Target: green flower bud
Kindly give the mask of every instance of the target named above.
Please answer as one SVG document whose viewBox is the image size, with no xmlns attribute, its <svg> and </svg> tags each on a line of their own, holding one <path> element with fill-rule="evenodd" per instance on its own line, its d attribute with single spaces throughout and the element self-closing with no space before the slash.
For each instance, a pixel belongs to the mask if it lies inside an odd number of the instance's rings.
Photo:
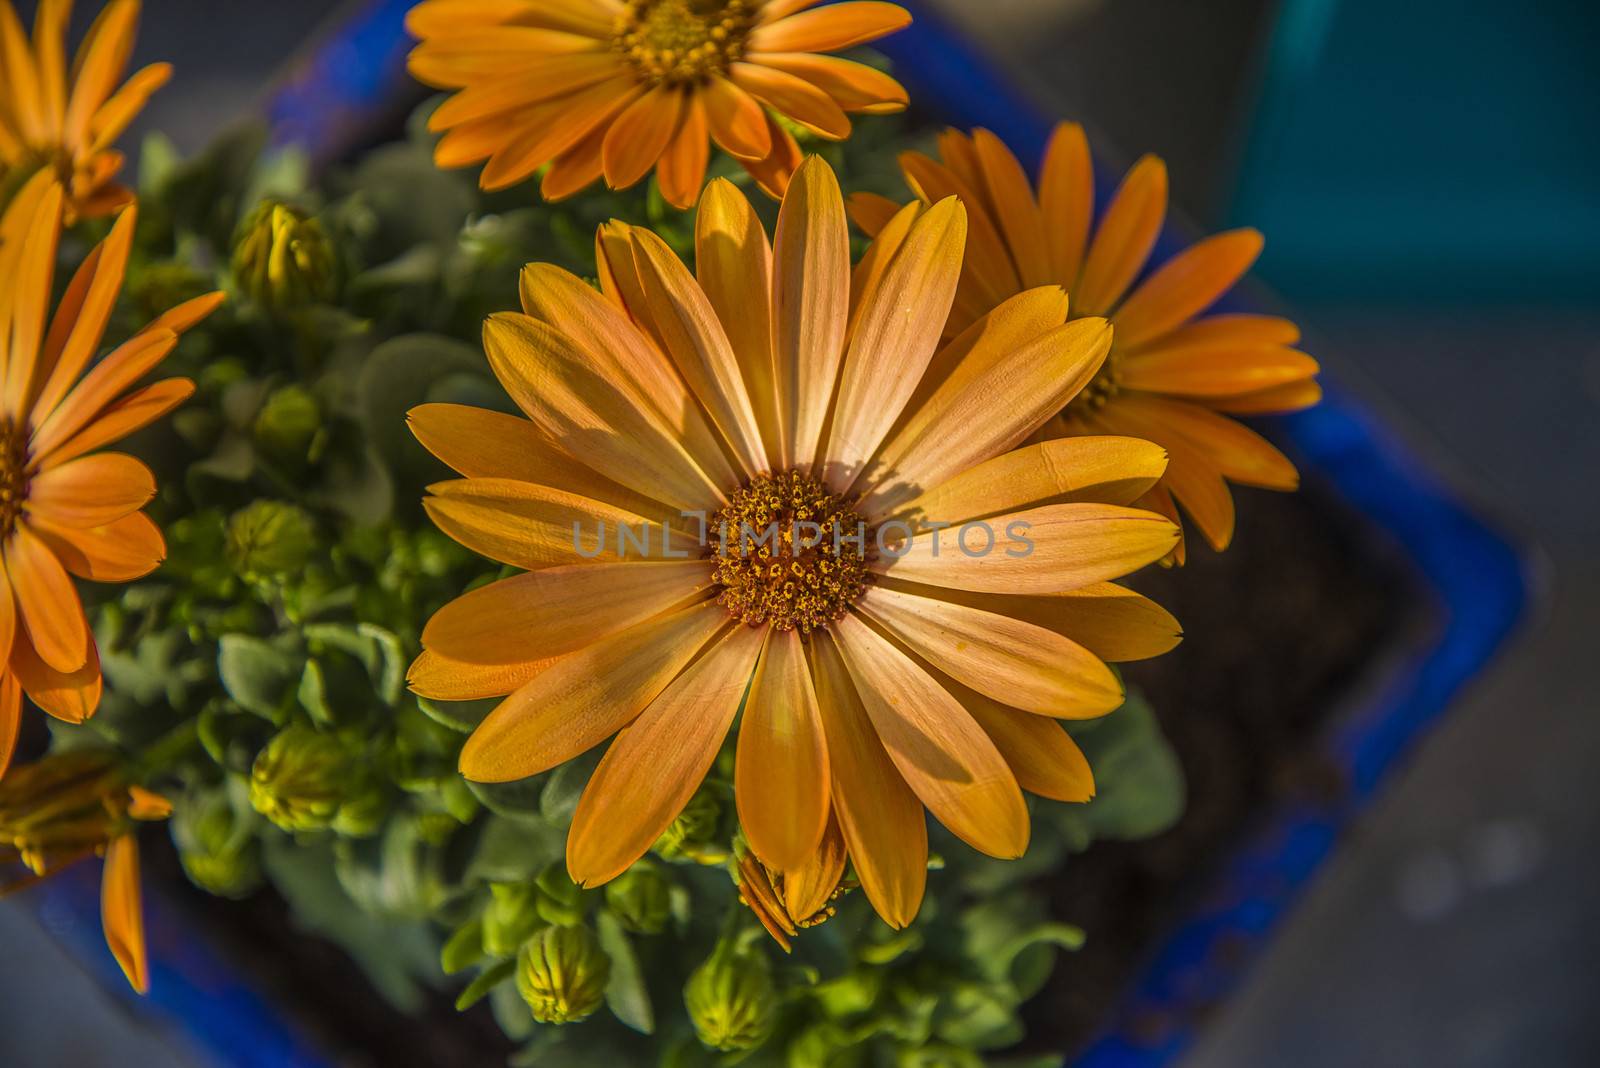
<svg viewBox="0 0 1600 1068">
<path fill-rule="evenodd" d="M 664 930 L 671 916 L 671 883 L 661 871 L 647 861 L 641 861 L 605 886 L 604 891 L 607 905 L 623 927 L 632 933 L 654 935 Z"/>
<path fill-rule="evenodd" d="M 322 413 L 315 397 L 302 385 L 290 385 L 273 391 L 258 413 L 253 427 L 256 444 L 265 455 L 285 463 L 304 464 L 311 460 L 313 441 L 323 426 Z"/>
<path fill-rule="evenodd" d="M 526 943 L 519 954 L 515 979 L 517 990 L 528 1005 L 535 1020 L 542 1023 L 563 1024 L 585 1019 L 602 1005 L 612 963 L 588 927 L 551 926 L 541 930 Z"/>
<path fill-rule="evenodd" d="M 250 800 L 253 807 L 277 826 L 291 832 L 324 830 L 331 826 L 346 798 L 353 768 L 349 755 L 338 739 L 305 726 L 288 727 L 272 739 L 254 760 L 250 780 Z"/>
<path fill-rule="evenodd" d="M 241 818 L 223 790 L 192 795 L 175 808 L 170 830 L 186 875 L 198 887 L 216 896 L 238 898 L 248 895 L 261 884 L 261 868 L 250 824 L 253 817 Z"/>
<path fill-rule="evenodd" d="M 233 514 L 228 521 L 226 547 L 227 558 L 237 573 L 246 578 L 279 577 L 299 572 L 311 558 L 318 545 L 313 517 L 296 505 L 277 501 L 257 501 Z"/>
<path fill-rule="evenodd" d="M 269 200 L 261 202 L 241 226 L 234 241 L 233 272 L 240 290 L 264 306 L 276 310 L 286 310 L 331 298 L 336 274 L 336 253 L 320 222 L 283 203 Z"/>
<path fill-rule="evenodd" d="M 365 784 L 341 804 L 331 826 L 335 833 L 345 837 L 356 838 L 371 837 L 381 829 L 389 813 L 389 795 L 382 785 L 368 776 L 361 776 Z"/>
<path fill-rule="evenodd" d="M 516 955 L 518 950 L 543 924 L 537 909 L 539 894 L 537 887 L 530 883 L 491 883 L 491 898 L 482 915 L 482 940 L 484 951 L 494 958 L 508 958 Z"/>
<path fill-rule="evenodd" d="M 572 926 L 581 923 L 584 915 L 583 892 L 571 879 L 567 873 L 564 864 L 558 863 L 550 866 L 538 877 L 536 884 L 539 894 L 536 908 L 541 918 L 549 924 Z"/>
<path fill-rule="evenodd" d="M 694 794 L 683 810 L 652 847 L 657 854 L 667 860 L 690 860 L 701 863 L 722 863 L 728 852 L 717 841 L 723 807 L 714 792 L 703 788 Z"/>
<path fill-rule="evenodd" d="M 700 1041 L 709 1048 L 722 1051 L 748 1050 L 759 1046 L 771 1031 L 778 1000 L 767 957 L 757 948 L 736 949 L 724 942 L 691 976 L 685 988 L 685 1003 Z"/>
<path fill-rule="evenodd" d="M 145 264 L 130 269 L 126 277 L 125 294 L 140 324 L 146 323 L 157 318 L 166 311 L 187 301 L 204 295 L 214 289 L 211 278 L 185 262 L 173 260 Z"/>
</svg>

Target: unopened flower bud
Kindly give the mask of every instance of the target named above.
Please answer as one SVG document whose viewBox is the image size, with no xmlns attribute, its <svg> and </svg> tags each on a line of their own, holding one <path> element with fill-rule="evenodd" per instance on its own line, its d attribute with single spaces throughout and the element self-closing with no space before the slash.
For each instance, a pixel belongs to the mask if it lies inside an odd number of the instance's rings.
<svg viewBox="0 0 1600 1068">
<path fill-rule="evenodd" d="M 526 943 L 519 954 L 515 978 L 517 990 L 528 1005 L 535 1020 L 542 1023 L 563 1024 L 587 1018 L 602 1005 L 610 973 L 610 960 L 591 931 L 585 926 L 551 926 L 541 930 Z"/>
<path fill-rule="evenodd" d="M 229 562 L 237 573 L 245 577 L 280 577 L 298 572 L 309 560 L 318 546 L 313 518 L 298 506 L 281 501 L 259 500 L 233 514 L 228 521 L 226 550 Z"/>
<path fill-rule="evenodd" d="M 261 202 L 244 222 L 236 236 L 232 271 L 240 289 L 263 306 L 276 310 L 288 310 L 332 296 L 336 270 L 336 253 L 320 222 L 285 204 L 270 200 Z"/>
<path fill-rule="evenodd" d="M 482 943 L 485 952 L 495 958 L 508 958 L 516 955 L 519 949 L 542 924 L 537 907 L 539 892 L 532 883 L 491 883 L 491 898 L 483 913 Z"/>
<path fill-rule="evenodd" d="M 640 861 L 621 876 L 606 884 L 604 891 L 606 903 L 624 929 L 634 933 L 652 935 L 664 930 L 671 916 L 671 883 L 659 869 L 647 861 Z"/>
<path fill-rule="evenodd" d="M 261 868 L 249 822 L 254 818 L 242 819 L 223 790 L 192 795 L 175 809 L 171 830 L 185 873 L 196 886 L 216 896 L 238 898 L 253 892 L 261 882 Z"/>
<path fill-rule="evenodd" d="M 680 814 L 654 844 L 652 849 L 664 859 L 700 861 L 704 858 L 715 864 L 725 858 L 726 852 L 716 842 L 721 820 L 722 805 L 711 790 L 701 789 L 695 793 Z"/>
<path fill-rule="evenodd" d="M 346 798 L 352 761 L 339 739 L 298 724 L 279 732 L 257 756 L 251 771 L 250 798 L 253 807 L 280 828 L 292 832 L 324 830 L 331 826 Z"/>
<path fill-rule="evenodd" d="M 339 807 L 331 826 L 335 833 L 348 838 L 365 838 L 376 834 L 382 827 L 389 813 L 389 795 L 382 785 L 370 776 L 361 776 L 358 781 L 364 784 L 355 789 Z"/>
<path fill-rule="evenodd" d="M 257 447 L 267 456 L 286 464 L 303 465 L 310 461 L 313 442 L 323 423 L 322 413 L 315 397 L 303 386 L 296 384 L 276 389 L 267 399 L 257 414 L 253 429 Z"/>
<path fill-rule="evenodd" d="M 777 998 L 767 957 L 756 948 L 736 949 L 724 942 L 691 976 L 685 988 L 685 1003 L 700 1041 L 709 1048 L 722 1051 L 748 1050 L 759 1046 L 770 1033 L 777 1004 Z"/>
</svg>

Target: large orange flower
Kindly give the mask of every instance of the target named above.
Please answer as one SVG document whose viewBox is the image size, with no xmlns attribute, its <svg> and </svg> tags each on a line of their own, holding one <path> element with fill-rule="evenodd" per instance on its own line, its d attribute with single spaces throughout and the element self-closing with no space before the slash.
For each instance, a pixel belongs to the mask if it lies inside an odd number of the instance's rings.
<svg viewBox="0 0 1600 1068">
<path fill-rule="evenodd" d="M 852 128 L 847 114 L 901 111 L 908 99 L 898 82 L 871 67 L 824 54 L 879 38 L 908 24 L 911 16 L 896 4 L 857 0 L 808 11 L 818 0 L 427 0 L 411 11 L 407 26 L 422 42 L 409 57 L 412 75 L 435 88 L 461 90 L 434 113 L 429 128 L 446 132 L 435 152 L 439 166 L 458 168 L 488 159 L 480 180 L 484 189 L 500 189 L 522 181 L 549 162 L 540 191 L 550 201 L 570 196 L 603 176 L 612 188 L 630 187 L 655 168 L 664 198 L 680 208 L 690 207 L 701 193 L 712 139 L 736 159 L 774 196 L 781 195 L 801 155 L 794 138 L 776 119 L 779 115 L 826 139 L 844 139 Z"/>
<path fill-rule="evenodd" d="M 1154 444 L 1117 436 L 1023 444 L 1099 370 L 1111 338 L 1104 319 L 1067 320 L 1067 296 L 1056 286 L 1020 293 L 944 347 L 938 343 L 959 279 L 967 215 L 955 199 L 900 211 L 852 273 L 844 203 L 832 171 L 815 157 L 799 168 L 781 206 L 774 247 L 746 198 L 726 180 L 709 185 L 697 217 L 696 275 L 654 233 L 612 222 L 601 230 L 598 292 L 565 270 L 532 264 L 522 277 L 523 314 L 494 315 L 484 329 L 490 364 L 528 419 L 454 405 L 428 404 L 410 413 L 417 437 L 465 478 L 433 486 L 426 506 L 439 527 L 468 547 L 526 572 L 467 593 L 431 618 L 409 680 L 418 694 L 448 701 L 508 695 L 465 743 L 460 767 L 474 781 L 510 781 L 548 770 L 616 735 L 581 797 L 567 844 L 569 874 L 584 886 L 615 878 L 652 846 L 700 785 L 740 712 L 734 795 L 752 851 L 795 895 L 785 906 L 801 914 L 832 889 L 822 840 L 833 819 L 869 899 L 890 924 L 909 924 L 921 904 L 928 851 L 923 807 L 974 848 L 1002 858 L 1022 855 L 1030 832 L 1021 790 L 1080 802 L 1093 794 L 1091 771 L 1058 720 L 1102 716 L 1124 700 L 1108 661 L 1155 656 L 1176 644 L 1177 624 L 1157 605 L 1111 582 L 1167 554 L 1178 532 L 1161 516 L 1127 507 L 1159 479 L 1166 457 Z"/>
<path fill-rule="evenodd" d="M 1052 137 L 1035 194 L 1019 161 L 997 137 L 981 128 L 969 136 L 951 129 L 940 138 L 941 162 L 911 151 L 900 160 L 908 185 L 926 202 L 957 193 L 972 211 L 972 232 L 963 279 L 948 329 L 955 334 L 995 305 L 1031 286 L 1054 282 L 1070 290 L 1074 315 L 1105 316 L 1115 325 L 1111 353 L 1097 378 L 1042 433 L 1048 436 L 1115 433 L 1145 438 L 1166 447 L 1171 459 L 1162 481 L 1141 504 L 1177 520 L 1179 503 L 1218 552 L 1231 542 L 1236 518 L 1228 481 L 1283 491 L 1298 487 L 1297 470 L 1274 446 L 1228 416 L 1290 412 L 1315 404 L 1321 397 L 1316 360 L 1294 348 L 1301 334 L 1294 323 L 1276 316 L 1204 313 L 1247 272 L 1262 248 L 1261 234 L 1248 228 L 1207 238 L 1159 267 L 1138 284 L 1164 222 L 1167 203 L 1167 175 L 1162 160 L 1148 155 L 1134 166 L 1095 227 L 1091 156 L 1081 126 L 1063 123 Z M 880 197 L 859 194 L 851 200 L 852 217 L 870 234 L 885 226 L 899 206 Z M 1185 549 L 1181 541 L 1173 556 L 1181 564 Z"/>
<path fill-rule="evenodd" d="M 53 319 L 48 316 L 65 197 L 51 172 L 41 172 L 25 186 L 0 221 L 0 560 L 0 650 L 6 654 L 0 680 L 0 775 L 9 761 L 17 734 L 22 691 L 51 716 L 78 723 L 95 712 L 102 689 L 96 646 L 70 575 L 105 582 L 126 582 L 151 572 L 165 556 L 160 530 L 139 511 L 155 493 L 151 470 L 128 454 L 95 451 L 160 417 L 193 393 L 192 382 L 178 377 L 133 389 L 175 346 L 179 335 L 209 314 L 223 298 L 220 293 L 190 301 L 163 315 L 85 372 L 96 354 L 123 279 L 134 228 L 134 208 L 125 209 L 67 286 Z"/>
<path fill-rule="evenodd" d="M 118 88 L 133 46 L 141 6 L 139 0 L 111 0 L 100 13 L 76 55 L 69 77 L 64 46 L 72 0 L 39 0 L 31 43 L 23 30 L 10 0 L 0 0 L 0 205 L 37 169 L 52 168 L 67 191 L 67 220 L 107 215 L 130 202 L 133 194 L 113 180 L 123 166 L 123 156 L 111 146 L 171 74 L 170 66 L 162 62 L 142 68 Z"/>
</svg>

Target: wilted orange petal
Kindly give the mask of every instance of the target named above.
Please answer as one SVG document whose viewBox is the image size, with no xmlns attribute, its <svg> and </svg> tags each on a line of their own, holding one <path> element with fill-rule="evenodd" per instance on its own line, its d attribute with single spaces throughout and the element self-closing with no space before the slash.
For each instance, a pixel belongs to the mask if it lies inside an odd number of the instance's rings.
<svg viewBox="0 0 1600 1068">
<path fill-rule="evenodd" d="M 102 921 L 107 944 L 133 989 L 139 993 L 147 993 L 149 985 L 142 911 L 139 858 L 137 840 L 131 833 L 112 839 L 106 851 L 102 881 Z"/>
</svg>

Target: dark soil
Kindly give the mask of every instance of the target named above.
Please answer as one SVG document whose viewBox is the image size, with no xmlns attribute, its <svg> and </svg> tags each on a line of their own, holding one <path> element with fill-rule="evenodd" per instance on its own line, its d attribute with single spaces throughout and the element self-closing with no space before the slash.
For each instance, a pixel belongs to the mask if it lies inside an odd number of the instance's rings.
<svg viewBox="0 0 1600 1068">
<path fill-rule="evenodd" d="M 1188 784 L 1188 807 L 1176 827 L 1140 843 L 1099 842 L 1071 862 L 1059 877 L 1052 897 L 1055 915 L 1090 932 L 1084 949 L 1061 960 L 1049 988 L 1027 1007 L 1030 1050 L 1077 1050 L 1094 1037 L 1160 941 L 1196 902 L 1206 880 L 1256 822 L 1286 800 L 1334 806 L 1346 791 L 1341 771 L 1318 753 L 1319 729 L 1366 673 L 1409 632 L 1425 622 L 1412 585 L 1388 546 L 1373 544 L 1347 513 L 1312 486 L 1295 495 L 1236 490 L 1240 530 L 1233 548 L 1219 556 L 1191 540 L 1188 566 L 1180 572 L 1151 572 L 1133 584 L 1175 612 L 1187 636 L 1174 653 L 1127 668 L 1128 679 L 1146 692 L 1182 762 Z M 1196 1020 L 1148 1019 L 1134 1022 L 1144 1038 L 1158 1043 L 1170 1029 Z"/>
</svg>

